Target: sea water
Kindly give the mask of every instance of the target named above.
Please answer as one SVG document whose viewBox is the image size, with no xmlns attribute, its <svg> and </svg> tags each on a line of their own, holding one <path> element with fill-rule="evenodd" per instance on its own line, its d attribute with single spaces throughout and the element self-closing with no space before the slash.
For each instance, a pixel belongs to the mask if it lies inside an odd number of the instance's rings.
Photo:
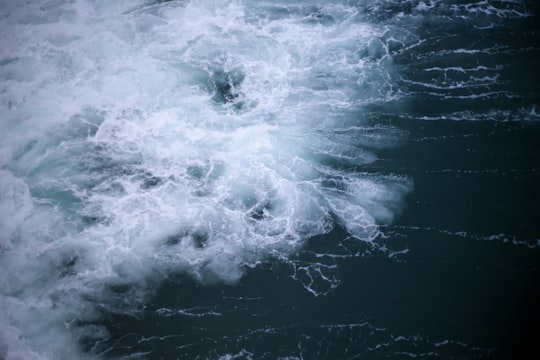
<svg viewBox="0 0 540 360">
<path fill-rule="evenodd" d="M 373 358 L 389 356 L 488 356 L 492 348 L 490 341 L 467 342 L 446 332 L 391 324 L 374 302 L 385 302 L 384 297 L 361 303 L 381 291 L 368 286 L 365 294 L 344 281 L 352 265 L 361 267 L 372 259 L 387 259 L 356 275 L 383 280 L 396 264 L 414 264 L 421 251 L 413 252 L 415 232 L 515 243 L 535 263 L 538 231 L 532 230 L 524 238 L 510 226 L 500 233 L 482 229 L 478 234 L 424 214 L 406 201 L 427 192 L 424 179 L 433 174 L 480 172 L 485 168 L 434 167 L 419 154 L 427 152 L 451 160 L 454 143 L 447 147 L 440 139 L 480 137 L 500 129 L 492 127 L 509 121 L 529 124 L 505 129 L 517 137 L 504 153 L 519 152 L 537 140 L 539 111 L 536 57 L 540 51 L 532 3 L 521 1 L 225 1 L 146 1 L 35 0 L 23 2 L 0 1 L 0 25 L 0 356 L 7 359 L 178 358 Z M 539 176 L 531 154 L 519 172 L 528 181 Z M 471 119 L 487 127 L 462 131 L 452 126 Z M 444 204 L 430 193 L 432 214 Z M 484 154 L 479 141 L 462 147 Z M 520 136 L 530 130 L 537 134 L 524 143 Z M 414 153 L 414 144 L 431 144 Z"/>
</svg>

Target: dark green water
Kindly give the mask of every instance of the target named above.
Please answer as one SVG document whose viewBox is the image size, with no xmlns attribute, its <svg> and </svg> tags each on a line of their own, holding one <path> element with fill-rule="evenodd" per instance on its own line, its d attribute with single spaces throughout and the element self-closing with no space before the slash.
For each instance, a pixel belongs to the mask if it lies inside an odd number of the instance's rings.
<svg viewBox="0 0 540 360">
<path fill-rule="evenodd" d="M 540 359 L 536 341 L 540 335 L 540 226 L 538 221 L 540 198 L 540 7 L 535 1 L 387 0 L 312 2 L 208 1 L 138 1 L 133 4 L 81 0 L 46 2 L 36 0 L 14 5 L 0 1 L 0 267 L 0 358 L 16 359 Z"/>
<path fill-rule="evenodd" d="M 293 357 L 335 359 L 347 358 L 376 359 L 438 358 L 445 359 L 481 359 L 534 358 L 538 353 L 536 342 L 539 313 L 540 254 L 538 250 L 539 227 L 536 218 L 535 206 L 540 200 L 540 156 L 537 141 L 540 135 L 540 128 L 537 123 L 501 122 L 412 121 L 408 119 L 397 124 L 411 133 L 408 143 L 402 148 L 386 153 L 374 167 L 408 174 L 415 179 L 415 191 L 408 196 L 406 209 L 396 222 L 384 229 L 388 245 L 408 252 L 391 257 L 381 253 L 335 260 L 341 284 L 326 296 L 314 297 L 290 277 L 290 269 L 253 269 L 236 286 L 201 286 L 182 278 L 168 281 L 147 307 L 141 319 L 112 318 L 110 326 L 122 333 L 110 355 L 131 353 L 133 348 L 151 351 L 150 358 L 216 358 L 230 353 L 235 358 L 266 358 Z M 311 240 L 304 252 L 335 252 L 335 242 L 347 235 L 337 230 L 325 237 Z"/>
<path fill-rule="evenodd" d="M 374 124 L 390 124 L 409 133 L 403 146 L 378 152 L 379 160 L 361 171 L 404 174 L 414 180 L 414 191 L 407 196 L 404 210 L 394 223 L 383 228 L 384 238 L 379 243 L 394 251 L 393 255 L 346 240 L 347 234 L 339 229 L 324 237 L 310 240 L 297 258 L 310 258 L 311 254 L 333 254 L 326 264 L 337 267 L 328 273 L 340 284 L 325 296 L 314 297 L 292 278 L 290 265 L 268 264 L 249 270 L 240 283 L 233 286 L 201 286 L 183 278 L 171 279 L 162 285 L 140 319 L 120 319 L 113 317 L 110 324 L 118 334 L 108 355 L 123 355 L 136 349 L 147 350 L 151 359 L 195 358 L 217 358 L 226 354 L 229 358 L 378 359 L 485 359 L 534 358 L 539 355 L 535 340 L 539 334 L 540 270 L 538 207 L 540 200 L 540 126 L 537 122 L 540 99 L 540 48 L 537 17 L 516 19 L 479 14 L 462 18 L 467 2 L 447 2 L 462 8 L 463 13 L 441 10 L 442 5 L 429 11 L 407 16 L 408 3 L 388 2 L 371 17 L 390 17 L 392 22 L 402 24 L 404 31 L 412 30 L 423 41 L 394 55 L 393 62 L 399 70 L 392 81 L 409 95 L 399 101 L 368 107 L 367 115 Z M 398 11 L 403 11 L 406 16 L 391 18 Z M 501 9 L 507 6 L 502 2 L 492 2 Z"/>
</svg>

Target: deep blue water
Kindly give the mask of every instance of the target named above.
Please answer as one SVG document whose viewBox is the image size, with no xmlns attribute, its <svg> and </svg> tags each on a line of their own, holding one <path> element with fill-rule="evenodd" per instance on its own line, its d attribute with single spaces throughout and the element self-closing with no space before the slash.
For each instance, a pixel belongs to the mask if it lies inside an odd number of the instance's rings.
<svg viewBox="0 0 540 360">
<path fill-rule="evenodd" d="M 21 3 L 0 1 L 0 348 L 0 359 L 485 359 L 536 358 L 540 299 L 540 227 L 537 223 L 540 175 L 540 32 L 537 5 L 531 1 L 233 1 L 32 1 Z"/>
</svg>

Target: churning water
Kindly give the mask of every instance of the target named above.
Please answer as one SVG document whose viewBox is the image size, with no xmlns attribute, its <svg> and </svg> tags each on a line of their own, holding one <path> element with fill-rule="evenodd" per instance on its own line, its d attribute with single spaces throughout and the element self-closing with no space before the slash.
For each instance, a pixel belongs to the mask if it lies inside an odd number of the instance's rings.
<svg viewBox="0 0 540 360">
<path fill-rule="evenodd" d="M 263 281 L 276 291 L 294 293 L 297 285 L 305 304 L 337 291 L 341 281 L 338 259 L 359 259 L 377 254 L 392 259 L 408 252 L 403 229 L 389 225 L 403 212 L 406 195 L 413 191 L 414 165 L 401 166 L 392 161 L 414 133 L 411 122 L 474 120 L 485 122 L 538 119 L 537 32 L 529 26 L 534 13 L 529 3 L 518 1 L 262 1 L 34 0 L 22 2 L 1 0 L 0 13 L 0 357 L 10 359 L 159 358 L 262 358 L 290 357 L 330 358 L 382 356 L 391 343 L 410 344 L 402 353 L 413 354 L 419 343 L 432 355 L 439 348 L 458 348 L 467 355 L 484 356 L 487 350 L 448 339 L 433 342 L 419 335 L 398 336 L 369 322 L 369 316 L 334 322 L 329 318 L 316 324 L 304 322 L 249 328 L 246 318 L 273 314 L 271 298 L 256 283 Z M 218 322 L 181 329 L 157 327 L 148 314 L 177 323 L 200 319 Z M 339 339 L 340 351 L 324 343 L 327 338 Z M 226 329 L 235 321 L 243 321 L 242 331 Z"/>
</svg>

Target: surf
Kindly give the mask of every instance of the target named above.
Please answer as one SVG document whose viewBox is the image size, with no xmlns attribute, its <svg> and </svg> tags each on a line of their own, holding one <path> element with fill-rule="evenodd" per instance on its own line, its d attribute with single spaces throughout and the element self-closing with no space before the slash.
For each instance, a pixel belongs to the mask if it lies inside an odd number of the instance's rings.
<svg viewBox="0 0 540 360">
<path fill-rule="evenodd" d="M 392 75 L 388 44 L 404 41 L 384 27 L 366 21 L 355 6 L 336 2 L 315 5 L 232 1 L 91 2 L 80 0 L 6 5 L 1 23 L 0 83 L 3 94 L 0 205 L 4 215 L 0 221 L 2 274 L 1 353 L 6 358 L 85 358 L 94 344 L 107 337 L 107 329 L 94 324 L 104 310 L 135 315 L 169 274 L 185 273 L 203 285 L 217 282 L 235 284 L 247 270 L 269 260 L 285 262 L 313 238 L 341 227 L 354 241 L 372 243 L 380 236 L 380 224 L 389 223 L 401 210 L 403 196 L 412 189 L 412 181 L 403 175 L 362 171 L 363 167 L 377 160 L 376 150 L 398 146 L 408 135 L 390 124 L 375 122 L 365 116 L 365 106 L 388 102 L 400 95 L 389 79 Z M 317 296 L 316 287 L 306 287 Z"/>
</svg>

